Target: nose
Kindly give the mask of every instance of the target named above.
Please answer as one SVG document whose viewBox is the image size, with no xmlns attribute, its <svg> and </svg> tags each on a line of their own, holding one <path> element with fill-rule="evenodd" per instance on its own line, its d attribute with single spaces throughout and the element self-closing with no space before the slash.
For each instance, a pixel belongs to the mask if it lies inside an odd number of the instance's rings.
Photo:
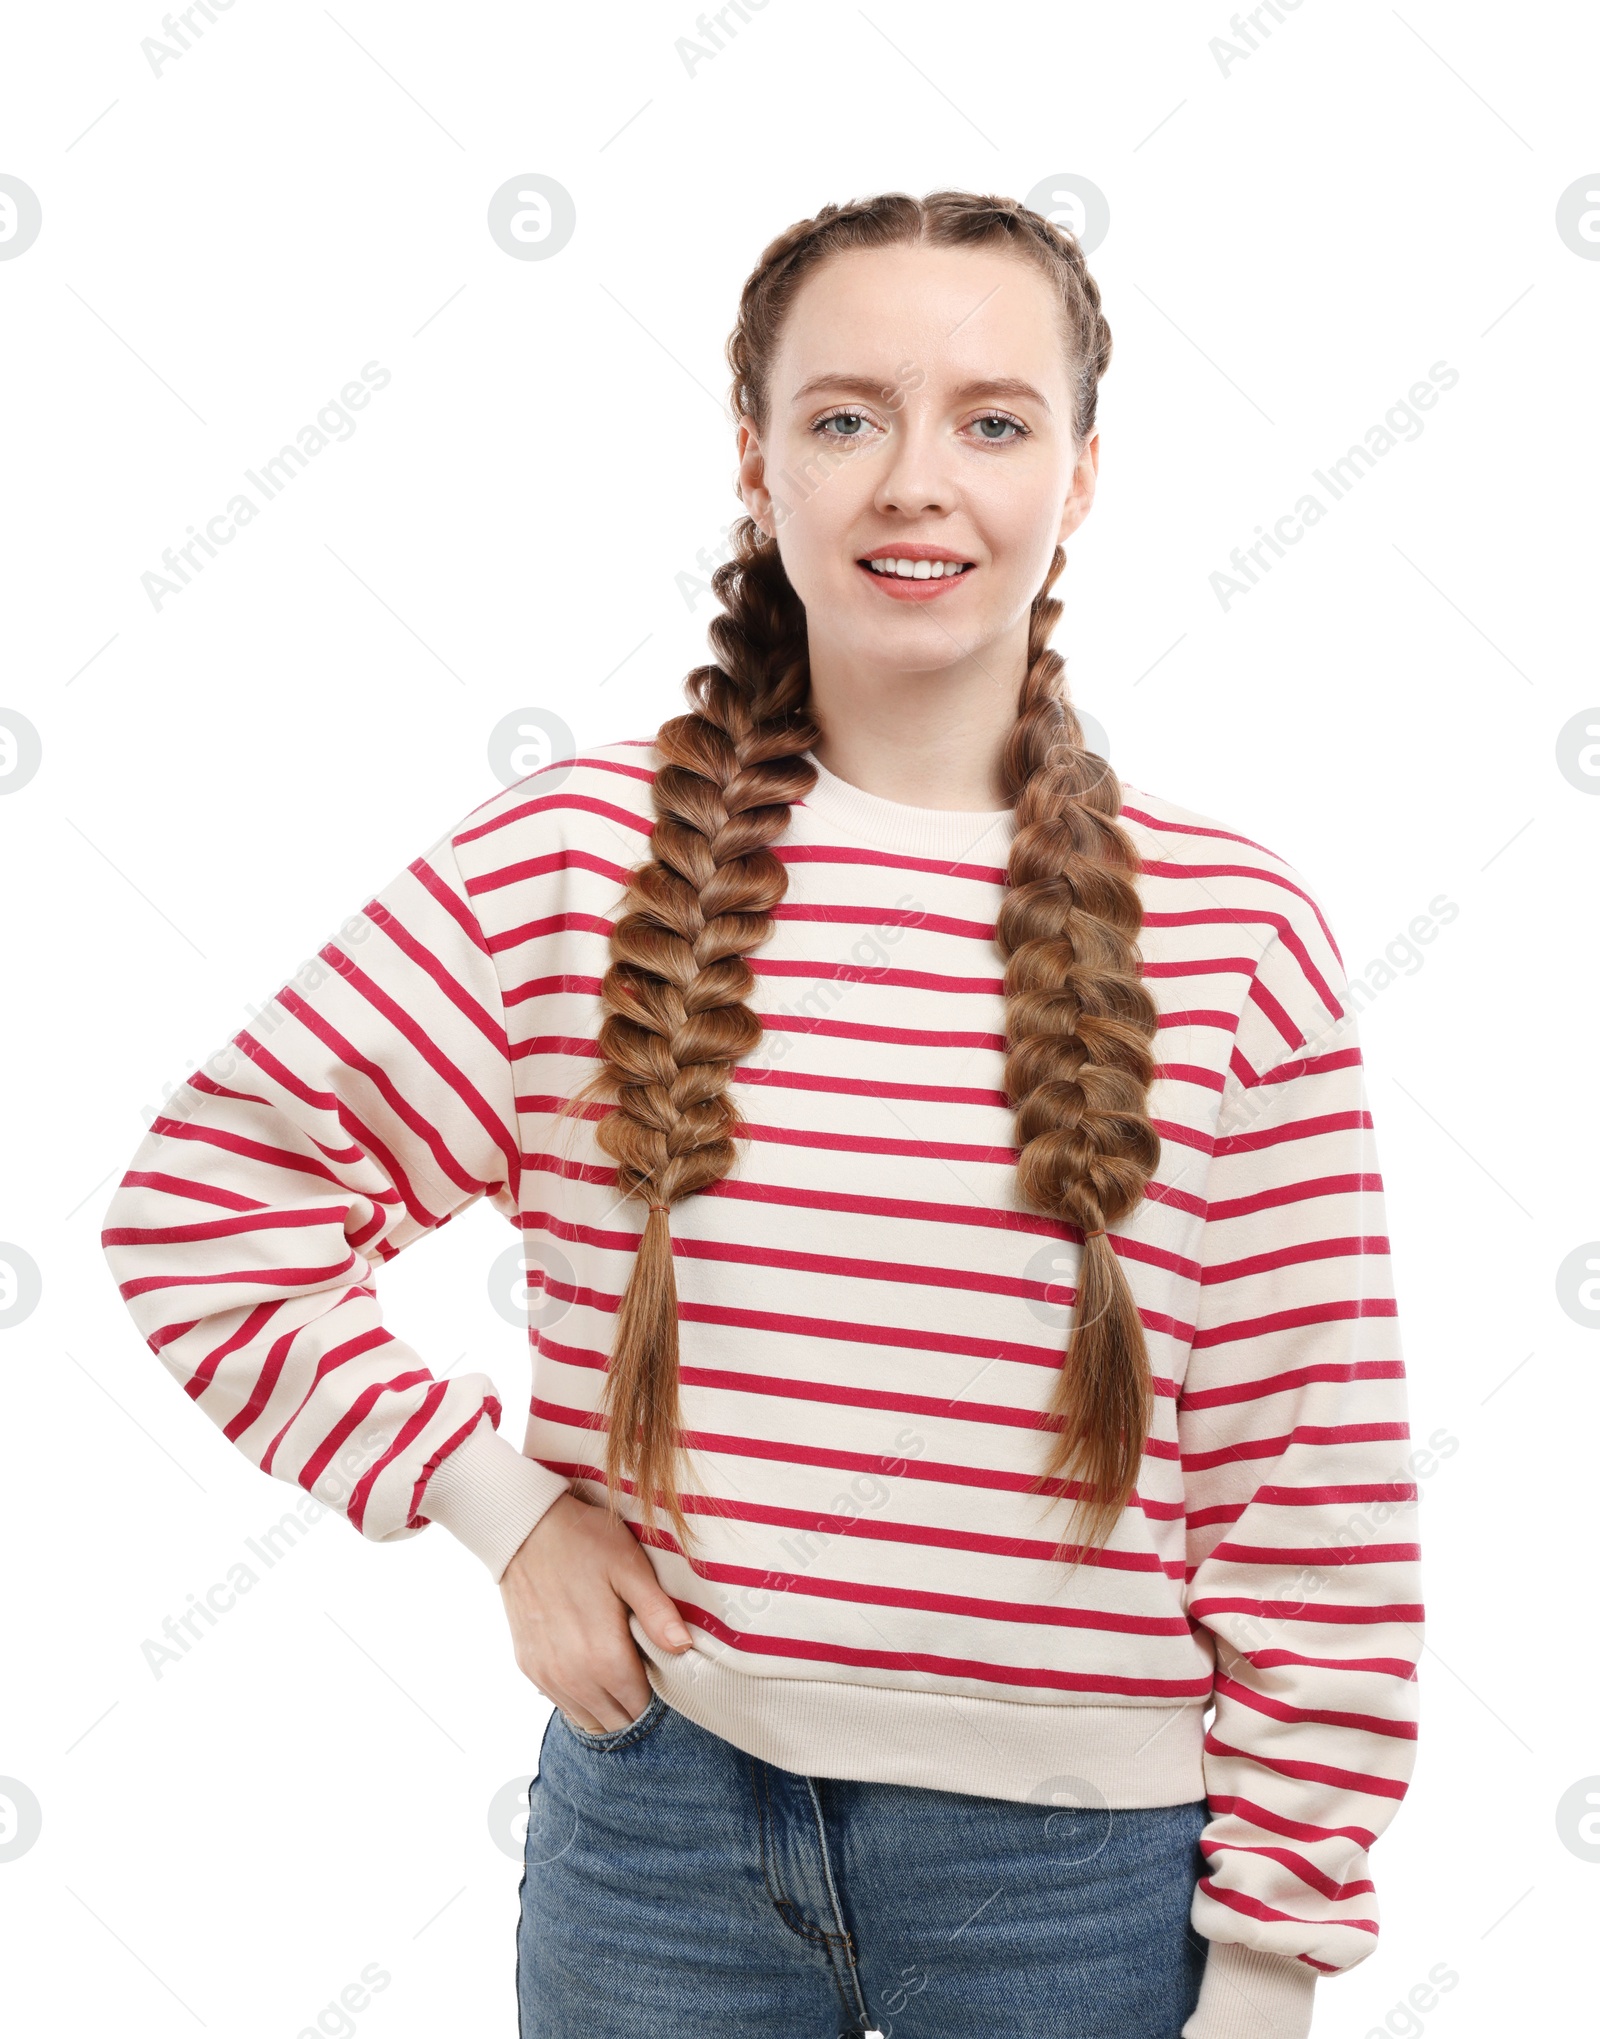
<svg viewBox="0 0 1600 2039">
<path fill-rule="evenodd" d="M 933 422 L 918 418 L 904 413 L 892 433 L 874 497 L 874 507 L 881 512 L 897 512 L 910 518 L 923 513 L 945 514 L 955 506 L 956 492 L 950 461 L 953 456 Z"/>
</svg>

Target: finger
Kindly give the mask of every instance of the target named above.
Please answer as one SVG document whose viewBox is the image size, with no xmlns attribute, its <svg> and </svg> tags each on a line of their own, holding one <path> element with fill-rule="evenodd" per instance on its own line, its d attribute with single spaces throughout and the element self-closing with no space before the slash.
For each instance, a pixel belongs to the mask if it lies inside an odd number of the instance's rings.
<svg viewBox="0 0 1600 2039">
<path fill-rule="evenodd" d="M 579 1726 L 591 1733 L 610 1733 L 630 1725 L 639 1718 L 649 1705 L 652 1691 L 642 1673 L 639 1682 L 643 1689 L 643 1697 L 632 1697 L 622 1679 L 617 1681 L 623 1690 L 616 1692 L 598 1686 L 587 1689 L 582 1696 L 575 1692 L 571 1698 L 557 1702 L 561 1711 Z"/>
<path fill-rule="evenodd" d="M 680 1616 L 677 1605 L 661 1586 L 649 1561 L 635 1545 L 635 1561 L 626 1561 L 612 1577 L 611 1583 L 618 1596 L 638 1617 L 645 1630 L 658 1645 L 675 1651 L 692 1646 L 692 1635 Z"/>
</svg>

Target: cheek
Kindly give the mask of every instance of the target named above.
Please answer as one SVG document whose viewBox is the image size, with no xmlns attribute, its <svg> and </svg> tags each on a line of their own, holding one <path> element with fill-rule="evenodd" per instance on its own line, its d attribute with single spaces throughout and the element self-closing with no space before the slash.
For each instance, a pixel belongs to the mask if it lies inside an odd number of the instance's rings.
<svg viewBox="0 0 1600 2039">
<path fill-rule="evenodd" d="M 994 460 L 992 473 L 981 476 L 966 491 L 970 514 L 995 563 L 1006 577 L 1014 576 L 1036 587 L 1043 577 L 1055 545 L 1066 489 L 1046 463 Z"/>
<path fill-rule="evenodd" d="M 767 481 L 773 500 L 774 526 L 780 536 L 786 570 L 803 599 L 807 582 L 818 589 L 854 572 L 852 543 L 870 509 L 873 486 L 866 458 L 804 448 L 794 451 Z"/>
<path fill-rule="evenodd" d="M 987 564 L 977 590 L 986 625 L 995 632 L 1008 628 L 1028 607 L 1048 573 L 1054 526 L 1014 515 L 1015 505 L 1008 515 L 974 522 L 987 555 Z"/>
</svg>

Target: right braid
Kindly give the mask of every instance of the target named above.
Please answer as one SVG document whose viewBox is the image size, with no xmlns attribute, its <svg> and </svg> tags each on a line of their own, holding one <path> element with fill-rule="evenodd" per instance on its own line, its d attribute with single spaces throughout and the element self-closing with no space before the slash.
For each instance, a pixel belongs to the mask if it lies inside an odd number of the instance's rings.
<svg viewBox="0 0 1600 2039">
<path fill-rule="evenodd" d="M 676 1472 L 680 1427 L 676 1282 L 668 1218 L 677 1200 L 718 1183 L 734 1168 L 742 1122 L 728 1091 L 734 1069 L 762 1037 L 747 956 L 769 938 L 788 872 L 773 848 L 817 774 L 805 756 L 822 738 L 811 711 L 805 612 L 784 570 L 776 539 L 745 517 L 733 527 L 733 555 L 711 577 L 724 611 L 709 627 L 716 663 L 695 669 L 685 684 L 693 710 L 660 726 L 650 854 L 627 878 L 601 991 L 600 1068 L 556 1114 L 596 1117 L 595 1142 L 615 1161 L 618 1193 L 644 1203 L 645 1221 L 620 1308 L 602 1397 L 607 1501 L 614 1513 L 629 1478 L 649 1535 L 664 1503 L 684 1557 L 694 1563 Z M 1018 1199 L 1076 1229 L 1083 1241 L 1073 1330 L 1044 1427 L 1060 1432 L 1037 1490 L 1075 1465 L 1093 1539 L 1105 1539 L 1136 1488 L 1153 1395 L 1140 1318 L 1108 1234 L 1140 1201 L 1161 1149 L 1146 1106 L 1157 1014 L 1140 975 L 1138 853 L 1119 821 L 1121 788 L 1106 762 L 1087 751 L 1049 639 L 1061 607 L 1048 593 L 1064 561 L 1059 547 L 1031 610 L 1027 665 L 1001 770 L 1018 819 L 995 938 L 1006 959 L 1006 1090 L 1017 1116 Z M 746 283 L 727 350 L 735 414 L 766 431 L 769 375 L 785 315 L 804 279 L 836 249 L 1006 244 L 1044 270 L 1060 292 L 1074 380 L 1073 437 L 1087 441 L 1112 340 L 1076 239 L 1011 199 L 942 191 L 920 200 L 898 192 L 823 210 L 773 238 Z"/>
<path fill-rule="evenodd" d="M 1077 1464 L 1086 1543 L 1092 1547 L 1107 1538 L 1136 1483 L 1153 1412 L 1153 1391 L 1136 1305 L 1107 1232 L 1136 1208 L 1160 1159 L 1160 1141 L 1146 1110 L 1159 1015 L 1140 973 L 1138 852 L 1118 819 L 1122 790 L 1108 763 L 1086 748 L 1077 714 L 1058 683 L 1063 660 L 1048 644 L 1062 605 L 1048 593 L 1065 562 L 1060 546 L 1030 616 L 1029 665 L 1002 769 L 1015 797 L 1017 828 L 994 939 L 1006 960 L 1007 1096 L 1016 1114 L 1019 1200 L 1078 1228 L 1083 1241 L 1069 1350 L 1056 1379 L 1053 1414 L 1061 1419 L 1048 1467 L 1033 1484 L 1036 1492 Z"/>
<path fill-rule="evenodd" d="M 769 848 L 787 829 L 790 805 L 811 789 L 817 773 L 801 755 L 821 738 L 809 711 L 803 612 L 771 543 L 747 517 L 734 526 L 734 556 L 715 570 L 712 587 L 725 608 L 708 632 L 719 662 L 695 669 L 685 684 L 696 711 L 665 721 L 654 740 L 662 763 L 654 780 L 650 858 L 633 871 L 611 937 L 611 959 L 601 987 L 600 1069 L 558 1113 L 560 1117 L 604 1094 L 616 1107 L 596 1125 L 596 1143 L 616 1161 L 619 1193 L 647 1197 L 647 1215 L 631 1280 L 621 1301 L 606 1386 L 606 1485 L 613 1511 L 629 1465 L 644 1520 L 653 1530 L 659 1492 L 686 1553 L 692 1541 L 673 1466 L 679 1440 L 677 1290 L 667 1210 L 679 1198 L 708 1188 L 733 1170 L 742 1121 L 728 1090 L 732 1069 L 759 1044 L 763 1028 L 748 1004 L 755 982 L 744 957 L 771 937 L 770 913 L 787 891 L 787 869 Z"/>
</svg>

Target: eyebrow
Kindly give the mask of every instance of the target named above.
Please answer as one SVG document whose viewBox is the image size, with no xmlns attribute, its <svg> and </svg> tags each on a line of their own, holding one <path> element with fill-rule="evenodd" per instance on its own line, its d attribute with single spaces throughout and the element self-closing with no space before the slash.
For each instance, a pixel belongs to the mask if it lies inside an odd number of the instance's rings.
<svg viewBox="0 0 1600 2039">
<path fill-rule="evenodd" d="M 808 379 L 793 392 L 792 402 L 827 390 L 880 396 L 895 385 L 884 378 L 851 371 L 828 371 Z M 951 392 L 954 401 L 962 402 L 983 396 L 1003 396 L 1035 402 L 1048 414 L 1052 408 L 1043 393 L 1026 381 L 1016 377 L 995 377 L 972 380 L 960 385 Z"/>
</svg>

